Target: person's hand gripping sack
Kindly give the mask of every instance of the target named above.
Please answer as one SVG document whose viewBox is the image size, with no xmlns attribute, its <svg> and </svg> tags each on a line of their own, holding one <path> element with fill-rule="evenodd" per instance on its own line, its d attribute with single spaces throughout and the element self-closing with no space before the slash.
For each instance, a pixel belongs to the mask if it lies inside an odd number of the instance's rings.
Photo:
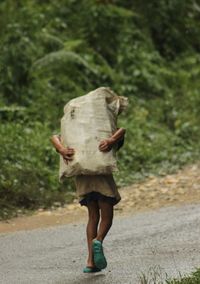
<svg viewBox="0 0 200 284">
<path fill-rule="evenodd" d="M 68 162 L 72 161 L 73 160 L 73 156 L 75 152 L 75 150 L 74 149 L 69 147 L 65 147 L 61 144 L 61 140 L 60 135 L 54 135 L 51 137 L 51 141 L 55 148 L 58 153 L 62 155 L 64 162 L 68 164 Z"/>
</svg>

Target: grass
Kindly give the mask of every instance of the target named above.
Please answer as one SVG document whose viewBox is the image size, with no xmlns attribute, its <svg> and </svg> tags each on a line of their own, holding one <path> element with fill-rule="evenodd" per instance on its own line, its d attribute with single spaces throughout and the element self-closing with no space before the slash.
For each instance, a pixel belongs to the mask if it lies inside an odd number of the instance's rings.
<svg viewBox="0 0 200 284">
<path fill-rule="evenodd" d="M 167 280 L 167 274 L 163 273 L 163 269 L 159 266 L 153 266 L 155 267 L 150 267 L 148 271 L 145 273 L 142 272 L 141 275 L 139 275 L 140 284 L 161 284 L 166 283 L 165 280 L 166 278 Z"/>
<path fill-rule="evenodd" d="M 184 276 L 180 273 L 178 278 L 169 278 L 167 274 L 163 270 L 160 266 L 156 266 L 154 267 L 150 267 L 147 273 L 141 273 L 139 276 L 139 283 L 142 284 L 200 284 L 200 268 L 197 269 L 189 275 L 184 275 Z"/>
<path fill-rule="evenodd" d="M 168 284 L 200 284 L 200 268 L 197 269 L 193 272 L 190 274 L 192 275 L 180 277 L 180 279 L 176 279 L 168 280 L 165 282 Z"/>
</svg>

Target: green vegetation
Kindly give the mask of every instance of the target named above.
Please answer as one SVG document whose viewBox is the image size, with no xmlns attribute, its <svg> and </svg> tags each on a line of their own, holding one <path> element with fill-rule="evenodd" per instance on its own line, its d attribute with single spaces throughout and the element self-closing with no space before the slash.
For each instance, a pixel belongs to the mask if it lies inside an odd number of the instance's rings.
<svg viewBox="0 0 200 284">
<path fill-rule="evenodd" d="M 182 277 L 179 279 L 169 280 L 165 282 L 168 284 L 199 284 L 200 282 L 200 269 L 197 269 L 196 271 L 191 274 L 191 276 L 188 276 Z"/>
<path fill-rule="evenodd" d="M 148 271 L 146 273 L 142 273 L 139 277 L 139 283 L 142 284 L 199 284 L 200 282 L 200 268 L 195 270 L 194 272 L 190 273 L 190 275 L 186 276 L 184 276 L 180 274 L 179 277 L 173 279 L 168 277 L 167 273 L 164 273 L 163 268 L 162 270 L 160 266 L 156 266 L 154 267 L 150 267 Z"/>
<path fill-rule="evenodd" d="M 16 208 L 33 209 L 50 206 L 57 202 L 63 204 L 67 201 L 72 188 L 72 181 L 68 180 L 63 184 L 58 184 L 58 156 L 50 144 L 49 137 L 54 133 L 58 133 L 65 103 L 72 98 L 82 95 L 100 86 L 110 86 L 116 93 L 129 97 L 130 105 L 128 111 L 119 118 L 119 125 L 127 128 L 126 144 L 119 153 L 120 163 L 120 172 L 115 175 L 119 185 L 124 185 L 146 176 L 151 173 L 162 174 L 173 170 L 200 157 L 199 149 L 200 143 L 200 98 L 199 94 L 200 84 L 200 36 L 199 6 L 196 0 L 125 1 L 113 0 L 67 0 L 53 1 L 23 0 L 16 1 L 2 0 L 0 4 L 0 144 L 0 194 L 1 218 L 7 218 L 16 212 Z"/>
</svg>

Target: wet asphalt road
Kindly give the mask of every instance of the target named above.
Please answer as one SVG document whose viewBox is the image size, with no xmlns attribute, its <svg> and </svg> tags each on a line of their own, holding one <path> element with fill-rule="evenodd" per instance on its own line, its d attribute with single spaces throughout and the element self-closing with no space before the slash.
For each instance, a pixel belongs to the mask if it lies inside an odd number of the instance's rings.
<svg viewBox="0 0 200 284">
<path fill-rule="evenodd" d="M 94 284 L 129 284 L 141 283 L 140 277 L 144 274 L 150 279 L 156 278 L 155 282 L 150 283 L 161 283 L 160 281 L 165 279 L 165 273 L 170 277 L 189 272 L 200 266 L 200 205 L 188 205 L 180 207 L 170 207 L 138 214 L 133 216 L 117 217 L 114 221 L 113 226 L 104 244 L 104 250 L 107 257 L 108 267 L 100 273 L 87 275 L 82 273 L 86 258 L 86 251 L 85 224 L 74 224 L 58 226 L 42 229 L 37 229 L 30 231 L 21 231 L 13 233 L 0 234 L 0 283 L 7 284 L 44 284 L 48 283 L 57 284 Z"/>
</svg>

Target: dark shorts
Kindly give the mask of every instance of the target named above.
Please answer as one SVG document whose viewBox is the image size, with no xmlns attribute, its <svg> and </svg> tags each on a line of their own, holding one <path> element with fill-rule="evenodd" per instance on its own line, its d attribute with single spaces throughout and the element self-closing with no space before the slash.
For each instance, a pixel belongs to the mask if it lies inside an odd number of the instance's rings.
<svg viewBox="0 0 200 284">
<path fill-rule="evenodd" d="M 113 205 L 113 206 L 119 202 L 115 197 L 109 197 L 102 194 L 98 192 L 91 192 L 87 194 L 86 194 L 83 199 L 79 202 L 81 205 L 82 206 L 87 206 L 91 201 L 95 201 L 102 200 L 109 203 Z"/>
</svg>

